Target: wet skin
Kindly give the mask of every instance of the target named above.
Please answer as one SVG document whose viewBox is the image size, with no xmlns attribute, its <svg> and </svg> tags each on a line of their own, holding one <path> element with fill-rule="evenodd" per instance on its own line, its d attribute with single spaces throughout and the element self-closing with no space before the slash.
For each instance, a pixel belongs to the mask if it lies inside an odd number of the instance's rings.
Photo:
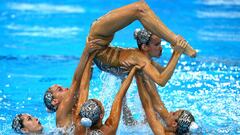
<svg viewBox="0 0 240 135">
<path fill-rule="evenodd" d="M 23 131 L 27 133 L 42 133 L 43 128 L 40 122 L 37 118 L 32 116 L 28 114 L 24 114 L 20 117 L 24 120 L 23 121 L 24 128 L 22 128 Z"/>
</svg>

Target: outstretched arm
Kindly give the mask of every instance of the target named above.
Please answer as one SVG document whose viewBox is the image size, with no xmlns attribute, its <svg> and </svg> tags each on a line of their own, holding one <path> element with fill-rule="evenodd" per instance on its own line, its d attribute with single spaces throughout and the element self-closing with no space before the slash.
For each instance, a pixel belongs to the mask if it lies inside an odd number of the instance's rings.
<svg viewBox="0 0 240 135">
<path fill-rule="evenodd" d="M 142 75 L 142 79 L 144 82 L 146 90 L 151 98 L 151 99 L 153 106 L 154 110 L 157 111 L 164 120 L 165 120 L 166 122 L 169 117 L 169 113 L 161 99 L 161 98 L 157 91 L 156 84 L 151 79 L 150 77 L 143 73 Z M 157 69 L 159 73 L 162 73 L 165 69 L 165 68 L 161 66 L 157 63 L 153 61 L 151 61 L 152 65 Z"/>
<path fill-rule="evenodd" d="M 145 89 L 148 93 L 149 96 L 152 97 L 151 99 L 154 110 L 158 112 L 162 118 L 166 121 L 169 117 L 169 113 L 167 109 L 161 99 L 159 93 L 158 95 L 157 89 L 155 83 L 151 80 L 145 75 L 143 73 L 142 78 L 144 83 Z"/>
<path fill-rule="evenodd" d="M 77 100 L 76 94 L 78 91 L 80 81 L 77 82 L 76 80 L 72 82 L 74 83 L 73 84 L 70 89 L 68 95 L 67 95 L 59 106 L 58 109 L 62 110 L 61 111 L 57 111 L 58 115 L 57 113 L 57 125 L 60 127 L 64 127 L 65 125 L 66 119 L 68 116 L 68 115 L 72 113 L 72 110 L 76 100 Z M 85 68 L 90 70 L 92 62 L 92 61 L 94 57 L 97 52 L 94 52 L 89 59 L 89 60 L 86 66 L 87 67 Z M 88 82 L 87 77 L 86 79 L 87 75 L 86 75 L 82 78 L 82 82 L 86 83 L 87 82 Z M 85 72 L 84 74 L 86 74 Z M 87 70 L 86 71 L 87 73 Z"/>
<path fill-rule="evenodd" d="M 121 61 L 121 64 L 126 67 L 132 66 L 133 65 L 137 65 L 142 66 L 140 65 L 145 64 L 144 68 L 142 70 L 155 82 L 159 85 L 163 87 L 168 81 L 171 77 L 177 64 L 179 58 L 181 54 L 181 53 L 174 51 L 174 52 L 168 64 L 164 70 L 160 72 L 159 71 L 145 55 L 141 53 L 132 53 L 132 56 L 125 58 L 124 59 L 124 55 L 122 55 L 123 57 Z"/>
<path fill-rule="evenodd" d="M 100 40 L 101 41 L 100 39 L 97 39 L 90 41 L 89 42 L 87 38 L 86 42 L 86 45 L 84 50 L 80 59 L 80 61 L 78 65 L 76 70 L 75 71 L 72 81 L 72 83 L 71 87 L 75 88 L 73 89 L 78 89 L 80 82 L 81 79 L 83 74 L 84 69 L 88 60 L 90 54 L 94 54 L 93 58 L 96 54 L 96 51 L 98 51 L 103 48 L 99 45 Z"/>
<path fill-rule="evenodd" d="M 74 115 L 78 115 L 80 111 L 82 104 L 87 101 L 88 97 L 89 90 L 89 86 L 92 72 L 91 73 L 91 69 L 93 57 L 92 55 L 89 59 L 89 60 L 86 66 L 81 80 L 80 87 L 78 93 L 78 102 L 76 104 L 77 109 L 76 110 L 76 114 Z"/>
<path fill-rule="evenodd" d="M 99 41 L 98 39 L 90 42 L 86 41 L 86 48 L 85 48 L 79 63 L 77 68 L 74 74 L 74 77 L 73 77 L 71 86 L 69 91 L 69 95 L 65 98 L 61 104 L 60 108 L 64 108 L 65 109 L 61 111 L 60 117 L 67 117 L 68 114 L 72 112 L 72 108 L 77 98 L 75 97 L 78 96 L 79 86 L 80 86 L 80 82 L 85 82 L 86 76 L 82 77 L 83 72 L 86 65 L 91 66 L 92 61 L 96 54 L 101 48 L 102 47 L 98 45 L 98 41 Z M 88 65 L 87 62 L 87 60 L 90 54 L 91 54 L 91 56 L 88 61 Z M 91 43 L 94 42 L 93 44 Z"/>
<path fill-rule="evenodd" d="M 164 135 L 165 133 L 164 128 L 160 121 L 157 118 L 155 112 L 153 108 L 152 102 L 150 97 L 146 90 L 146 86 L 145 88 L 144 83 L 142 79 L 142 76 L 138 75 L 136 75 L 137 84 L 138 88 L 139 95 L 142 103 L 142 105 L 145 111 L 146 116 L 150 126 L 153 131 L 155 135 Z"/>
<path fill-rule="evenodd" d="M 165 86 L 165 85 L 171 77 L 178 62 L 179 57 L 180 57 L 187 45 L 183 40 L 179 40 L 174 48 L 174 51 L 171 58 L 166 67 L 166 68 L 163 69 L 163 71 L 158 71 L 162 69 L 159 69 L 157 68 L 153 65 L 151 60 L 142 53 L 139 51 L 140 52 L 135 51 L 135 52 L 130 54 L 130 57 L 128 52 L 122 52 L 122 56 L 121 54 L 120 59 L 121 64 L 127 67 L 130 65 L 137 65 L 142 66 L 140 65 L 145 64 L 144 68 L 142 70 L 155 82 L 161 86 Z"/>
<path fill-rule="evenodd" d="M 89 85 L 91 77 L 91 71 L 92 61 L 94 57 L 94 54 L 93 54 L 89 57 L 89 61 L 88 61 L 86 66 L 84 70 L 80 85 L 78 93 L 78 99 L 76 103 L 75 104 L 73 112 L 73 121 L 75 125 L 75 133 L 80 134 L 85 134 L 86 130 L 86 128 L 80 125 L 80 120 L 79 113 L 82 106 L 84 102 L 86 102 L 88 98 L 89 90 Z"/>
<path fill-rule="evenodd" d="M 181 53 L 174 51 L 172 56 L 170 60 L 165 69 L 161 72 L 159 72 L 159 70 L 154 66 L 153 66 L 151 62 L 147 63 L 145 67 L 143 69 L 144 72 L 149 76 L 157 83 L 161 86 L 165 86 L 168 81 L 171 77 L 173 73 L 175 68 L 176 68 L 176 66 L 181 55 Z"/>
<path fill-rule="evenodd" d="M 113 131 L 116 131 L 119 123 L 121 113 L 122 103 L 123 98 L 125 95 L 132 81 L 134 73 L 135 73 L 136 69 L 136 67 L 133 67 L 128 76 L 124 81 L 121 86 L 121 87 L 116 96 L 113 102 L 111 110 L 110 115 L 106 121 L 105 124 L 106 125 L 110 127 L 112 127 Z"/>
</svg>

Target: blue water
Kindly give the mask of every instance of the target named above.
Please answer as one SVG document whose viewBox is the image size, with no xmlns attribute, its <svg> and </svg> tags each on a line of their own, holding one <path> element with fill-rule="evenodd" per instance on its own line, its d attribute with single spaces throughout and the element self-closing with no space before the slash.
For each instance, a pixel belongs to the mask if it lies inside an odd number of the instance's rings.
<svg viewBox="0 0 240 135">
<path fill-rule="evenodd" d="M 45 128 L 45 133 L 52 131 L 55 127 L 55 114 L 50 114 L 45 111 L 45 107 L 43 103 L 43 94 L 48 87 L 56 83 L 64 86 L 69 87 L 75 69 L 77 65 L 82 52 L 89 29 L 91 23 L 97 18 L 111 10 L 135 1 L 131 0 L 127 1 L 117 0 L 106 1 L 94 0 L 89 1 L 77 0 L 68 0 L 62 1 L 48 0 L 1 0 L 0 9 L 0 103 L 0 135 L 14 134 L 11 128 L 11 122 L 14 116 L 19 113 L 29 113 L 38 117 Z M 180 34 L 187 39 L 192 46 L 198 50 L 198 57 L 194 59 L 186 57 L 182 57 L 172 78 L 164 88 L 158 88 L 159 93 L 167 108 L 171 111 L 178 109 L 185 109 L 189 110 L 194 114 L 196 121 L 201 128 L 202 134 L 240 134 L 240 83 L 239 79 L 240 63 L 240 0 L 194 0 L 190 1 L 170 0 L 147 0 L 147 2 L 153 10 L 168 27 L 174 32 Z M 91 85 L 90 98 L 97 98 L 103 102 L 105 107 L 106 113 L 105 118 L 108 118 L 110 107 L 115 95 L 120 86 L 120 80 L 112 75 L 102 72 L 95 66 Z M 127 47 L 136 47 L 136 43 L 133 39 L 132 34 L 134 29 L 141 26 L 139 22 L 135 22 L 128 27 L 118 32 L 112 44 L 116 46 Z M 140 121 L 143 120 L 143 112 L 134 81 L 131 86 L 127 94 L 128 104 L 133 112 L 135 118 Z M 121 121 L 118 131 L 118 135 L 135 134 L 133 135 L 146 134 L 152 135 L 151 129 L 146 125 L 139 125 L 135 127 L 127 127 L 123 125 Z M 155 60 L 165 66 L 171 55 L 171 51 L 164 41 L 164 50 L 162 58 Z"/>
</svg>

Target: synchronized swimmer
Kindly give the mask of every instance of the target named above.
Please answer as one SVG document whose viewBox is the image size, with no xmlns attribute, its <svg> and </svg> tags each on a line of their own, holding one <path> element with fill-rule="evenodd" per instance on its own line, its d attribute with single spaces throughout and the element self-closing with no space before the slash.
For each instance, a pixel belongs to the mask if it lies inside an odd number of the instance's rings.
<svg viewBox="0 0 240 135">
<path fill-rule="evenodd" d="M 56 112 L 56 126 L 64 129 L 63 134 L 67 134 L 70 132 L 76 134 L 100 134 L 111 135 L 116 134 L 121 114 L 122 102 L 129 86 L 132 81 L 134 75 L 137 81 L 138 91 L 147 120 L 154 134 L 158 135 L 171 134 L 184 134 L 189 132 L 190 126 L 194 124 L 194 117 L 188 110 L 179 110 L 175 112 L 168 112 L 157 91 L 155 83 L 163 87 L 172 76 L 179 59 L 183 53 L 191 57 L 196 57 L 196 51 L 188 44 L 184 38 L 171 32 L 154 13 L 144 1 L 139 1 L 113 10 L 95 21 L 92 25 L 87 39 L 85 48 L 73 77 L 72 83 L 70 88 L 64 88 L 59 85 L 53 85 L 44 93 L 44 102 L 48 110 L 52 112 Z M 104 114 L 104 108 L 100 101 L 96 99 L 88 99 L 89 85 L 91 78 L 92 71 L 91 67 L 94 62 L 102 71 L 109 72 L 119 77 L 123 80 L 120 88 L 113 102 L 110 115 L 103 125 L 102 121 Z M 130 49 L 111 47 L 110 44 L 113 39 L 116 32 L 129 25 L 136 20 L 140 21 L 144 29 L 135 29 L 134 36 L 137 42 L 138 48 Z M 38 119 L 28 114 L 19 114 L 13 119 L 12 127 L 16 132 L 25 134 L 30 133 L 37 133 L 42 134 L 43 128 Z M 170 42 L 173 49 L 172 57 L 165 68 L 152 60 L 153 57 L 159 58 L 162 53 L 161 39 Z M 164 121 L 166 126 L 157 118 L 156 112 Z"/>
</svg>

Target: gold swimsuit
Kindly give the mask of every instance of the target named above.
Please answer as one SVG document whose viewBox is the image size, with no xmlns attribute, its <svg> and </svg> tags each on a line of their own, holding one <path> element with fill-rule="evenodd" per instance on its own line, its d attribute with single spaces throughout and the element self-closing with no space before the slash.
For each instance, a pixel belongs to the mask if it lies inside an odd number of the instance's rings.
<svg viewBox="0 0 240 135">
<path fill-rule="evenodd" d="M 103 52 L 98 53 L 94 59 L 94 61 L 98 68 L 103 71 L 111 73 L 117 76 L 124 76 L 128 74 L 129 72 L 126 68 L 122 67 L 119 61 L 120 51 L 123 49 L 121 48 L 113 47 L 109 47 L 102 51 Z"/>
</svg>

